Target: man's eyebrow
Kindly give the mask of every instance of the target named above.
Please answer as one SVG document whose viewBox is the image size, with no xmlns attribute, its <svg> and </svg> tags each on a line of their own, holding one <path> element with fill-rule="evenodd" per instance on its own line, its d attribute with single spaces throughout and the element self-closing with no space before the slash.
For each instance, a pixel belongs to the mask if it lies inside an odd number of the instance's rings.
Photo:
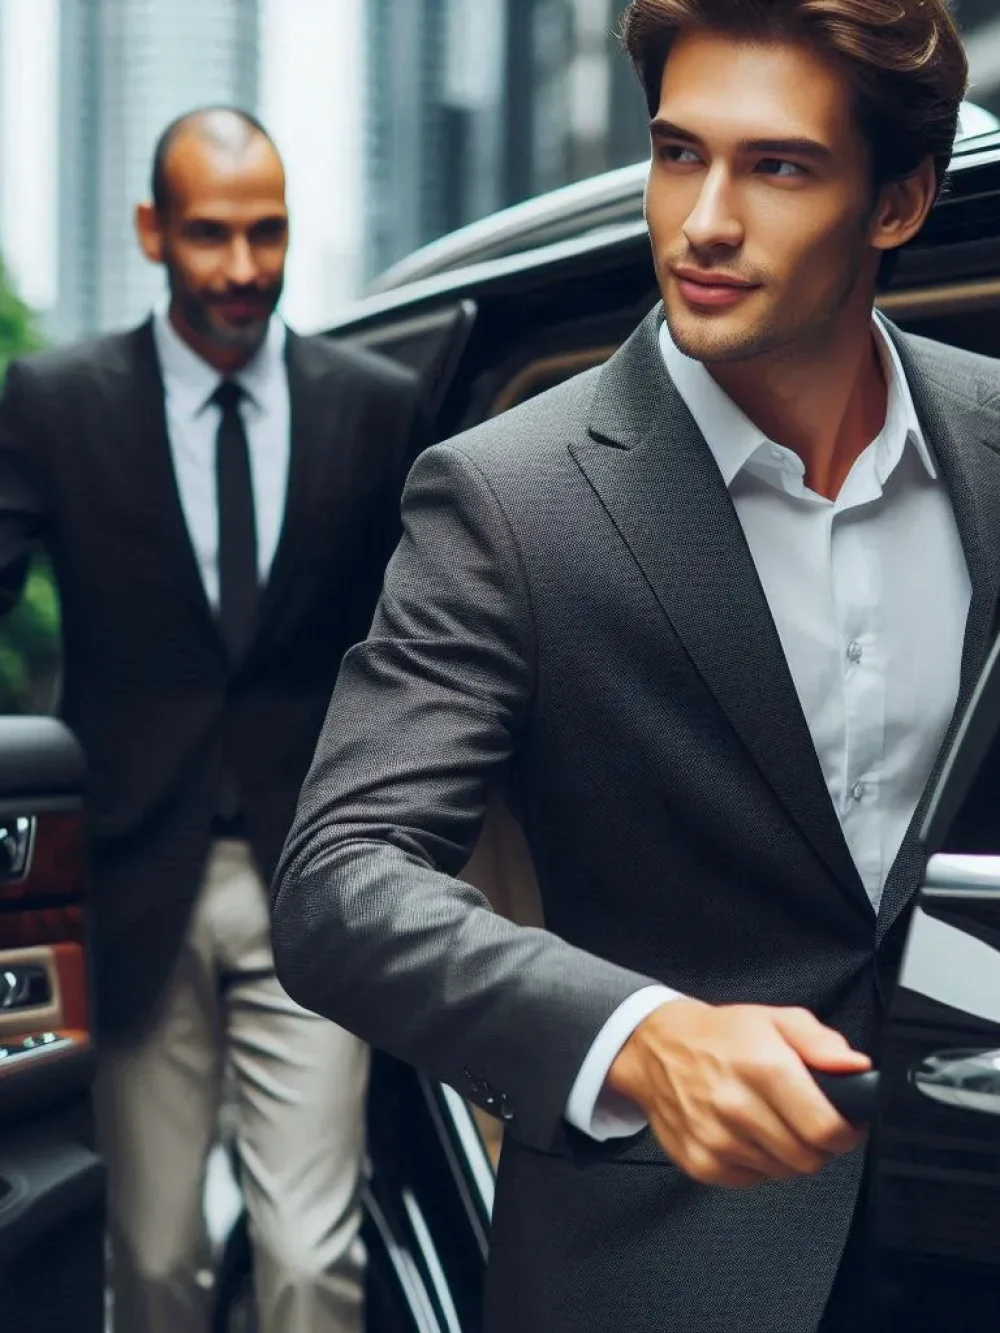
<svg viewBox="0 0 1000 1333">
<path fill-rule="evenodd" d="M 802 157 L 820 161 L 831 161 L 833 156 L 830 149 L 820 142 L 806 137 L 746 139 L 739 142 L 741 151 L 753 153 L 764 153 L 778 157 Z M 654 138 L 666 138 L 688 144 L 698 145 L 702 142 L 696 134 L 658 116 L 650 123 L 650 131 Z"/>
</svg>

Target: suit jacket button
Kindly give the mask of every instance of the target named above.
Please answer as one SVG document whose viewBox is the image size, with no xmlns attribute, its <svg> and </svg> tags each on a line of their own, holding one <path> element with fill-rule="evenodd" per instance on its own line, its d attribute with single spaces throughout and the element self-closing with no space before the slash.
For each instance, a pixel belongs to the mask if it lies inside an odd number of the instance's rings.
<svg viewBox="0 0 1000 1333">
<path fill-rule="evenodd" d="M 502 1095 L 500 1101 L 500 1117 L 504 1122 L 509 1123 L 514 1120 L 514 1110 L 506 1096 Z"/>
</svg>

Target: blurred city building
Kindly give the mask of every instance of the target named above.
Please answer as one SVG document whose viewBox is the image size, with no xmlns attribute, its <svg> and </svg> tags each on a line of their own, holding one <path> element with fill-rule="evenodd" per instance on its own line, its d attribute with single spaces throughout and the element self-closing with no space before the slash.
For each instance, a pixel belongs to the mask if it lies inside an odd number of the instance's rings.
<svg viewBox="0 0 1000 1333">
<path fill-rule="evenodd" d="M 960 0 L 955 8 L 963 28 L 970 65 L 971 100 L 996 114 L 1000 114 L 1000 3 L 996 0 Z"/>
<path fill-rule="evenodd" d="M 613 36 L 622 0 L 368 0 L 368 72 L 365 271 L 369 278 L 420 245 L 496 209 L 606 169 L 640 159 L 647 153 L 646 118 L 638 88 Z"/>
<path fill-rule="evenodd" d="M 61 339 L 126 325 L 151 304 L 163 289 L 162 275 L 144 260 L 135 242 L 132 220 L 133 204 L 147 194 L 152 149 L 161 130 L 176 115 L 200 103 L 224 101 L 255 111 L 258 100 L 259 46 L 259 0 L 61 0 L 59 15 L 59 297 L 52 331 Z"/>
</svg>

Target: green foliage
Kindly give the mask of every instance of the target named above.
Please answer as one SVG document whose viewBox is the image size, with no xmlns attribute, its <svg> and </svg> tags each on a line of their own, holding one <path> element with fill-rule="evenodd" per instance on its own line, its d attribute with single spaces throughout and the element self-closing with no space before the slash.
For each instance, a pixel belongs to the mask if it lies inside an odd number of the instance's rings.
<svg viewBox="0 0 1000 1333">
<path fill-rule="evenodd" d="M 10 284 L 6 270 L 0 260 L 0 379 L 12 359 L 40 349 L 44 346 L 44 341 L 37 327 L 33 313 L 15 292 Z"/>
<path fill-rule="evenodd" d="M 60 624 L 58 600 L 49 561 L 39 556 L 32 565 L 20 603 L 0 625 L 0 713 L 49 712 L 54 707 L 60 662 Z M 5 270 L 0 260 L 0 380 L 12 360 L 41 348 L 44 343 L 32 312 L 12 288 Z"/>
</svg>

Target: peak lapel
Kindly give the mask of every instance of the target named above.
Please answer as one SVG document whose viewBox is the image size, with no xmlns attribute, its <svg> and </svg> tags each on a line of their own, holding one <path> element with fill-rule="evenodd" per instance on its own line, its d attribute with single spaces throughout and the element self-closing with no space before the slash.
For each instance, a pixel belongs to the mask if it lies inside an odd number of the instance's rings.
<svg viewBox="0 0 1000 1333">
<path fill-rule="evenodd" d="M 571 450 L 643 573 L 693 663 L 793 823 L 858 908 L 870 917 L 871 907 L 844 840 L 757 571 L 725 483 L 705 441 L 667 373 L 658 345 L 659 313 L 657 309 L 606 365 L 596 388 L 590 421 L 590 439 Z"/>
</svg>

